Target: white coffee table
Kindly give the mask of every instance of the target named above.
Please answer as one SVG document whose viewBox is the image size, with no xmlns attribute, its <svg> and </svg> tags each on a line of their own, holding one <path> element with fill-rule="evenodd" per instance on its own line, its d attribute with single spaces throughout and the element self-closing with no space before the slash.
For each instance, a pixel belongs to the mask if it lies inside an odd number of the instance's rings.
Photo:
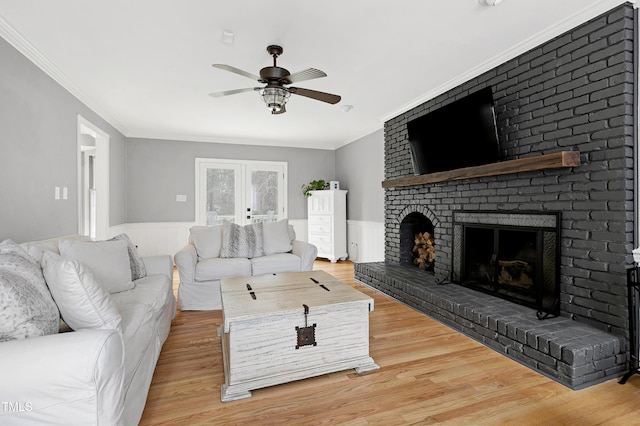
<svg viewBox="0 0 640 426">
<path fill-rule="evenodd" d="M 225 402 L 250 397 L 251 390 L 352 368 L 360 373 L 380 368 L 369 355 L 369 312 L 373 310 L 373 299 L 336 279 L 323 271 L 297 272 L 221 279 L 221 288 L 223 312 L 223 323 L 219 332 L 221 336 L 225 379 L 221 392 L 221 400 Z"/>
</svg>

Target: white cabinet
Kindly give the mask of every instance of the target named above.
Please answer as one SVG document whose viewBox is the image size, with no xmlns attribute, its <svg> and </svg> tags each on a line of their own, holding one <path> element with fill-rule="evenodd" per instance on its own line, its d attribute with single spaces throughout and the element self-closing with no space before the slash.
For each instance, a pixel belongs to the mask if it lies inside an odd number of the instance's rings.
<svg viewBox="0 0 640 426">
<path fill-rule="evenodd" d="M 346 218 L 346 190 L 321 190 L 319 191 L 310 191 L 311 195 L 308 199 L 308 242 L 316 246 L 318 250 L 318 257 L 328 258 L 334 264 L 338 259 L 344 260 L 348 257 L 346 239 L 347 235 Z"/>
</svg>

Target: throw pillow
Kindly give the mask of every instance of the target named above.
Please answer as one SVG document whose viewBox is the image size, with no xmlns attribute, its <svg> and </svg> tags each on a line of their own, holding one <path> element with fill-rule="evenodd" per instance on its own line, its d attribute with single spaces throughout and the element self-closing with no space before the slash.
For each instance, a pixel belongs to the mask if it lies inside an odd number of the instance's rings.
<svg viewBox="0 0 640 426">
<path fill-rule="evenodd" d="M 220 257 L 221 246 L 222 242 L 222 233 L 223 225 L 216 225 L 214 226 L 195 226 L 190 229 L 190 237 L 191 241 L 195 247 L 199 258 L 203 259 L 216 258 Z"/>
<path fill-rule="evenodd" d="M 265 255 L 289 252 L 292 248 L 289 230 L 288 220 L 284 219 L 276 222 L 267 222 L 263 224 L 264 242 L 264 251 Z"/>
<path fill-rule="evenodd" d="M 48 289 L 40 268 L 36 261 L 30 257 L 24 249 L 11 240 L 6 240 L 0 243 L 0 342 L 45 335 L 58 333 L 60 313 Z"/>
<path fill-rule="evenodd" d="M 222 239 L 222 244 L 220 253 L 220 257 L 225 258 L 250 258 L 264 256 L 263 241 L 263 223 L 256 223 L 242 226 L 226 221 L 223 224 Z"/>
<path fill-rule="evenodd" d="M 63 319 L 73 330 L 86 329 L 113 329 L 121 331 L 121 316 L 112 301 L 110 296 L 96 280 L 92 272 L 77 260 L 68 259 L 51 252 L 44 252 L 43 257 L 43 270 L 53 296 L 60 310 Z"/>
<path fill-rule="evenodd" d="M 129 259 L 131 272 L 131 276 L 132 280 L 140 279 L 146 277 L 146 268 L 144 262 L 137 252 L 137 248 L 130 239 L 128 235 L 123 233 L 116 236 L 108 241 L 123 240 L 127 242 L 127 248 Z"/>
<path fill-rule="evenodd" d="M 126 241 L 122 240 L 110 241 L 91 241 L 59 240 L 59 246 L 60 254 L 65 257 L 69 257 L 82 263 L 90 269 L 96 279 L 105 289 L 108 293 L 115 293 L 131 289 L 135 286 L 131 279 L 132 277 Z"/>
<path fill-rule="evenodd" d="M 46 251 L 50 251 L 54 253 L 59 254 L 59 250 L 58 245 L 59 239 L 52 239 L 30 242 L 20 244 L 22 248 L 23 248 L 28 252 L 31 257 L 37 261 L 39 265 L 41 264 L 43 252 Z M 82 241 L 92 241 L 88 236 L 76 235 L 65 238 L 66 239 L 72 239 Z"/>
</svg>

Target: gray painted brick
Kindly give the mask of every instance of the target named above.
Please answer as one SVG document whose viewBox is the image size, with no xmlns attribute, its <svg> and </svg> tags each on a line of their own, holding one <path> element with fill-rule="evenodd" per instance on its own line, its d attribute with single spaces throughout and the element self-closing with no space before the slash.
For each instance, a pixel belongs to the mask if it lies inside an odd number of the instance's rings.
<svg viewBox="0 0 640 426">
<path fill-rule="evenodd" d="M 586 325 L 626 336 L 626 264 L 631 261 L 633 208 L 633 85 L 635 81 L 632 64 L 633 8 L 627 3 L 461 85 L 385 123 L 385 178 L 412 175 L 410 155 L 407 140 L 407 120 L 417 117 L 489 84 L 493 85 L 501 153 L 506 160 L 570 149 L 581 151 L 582 165 L 578 167 L 456 181 L 419 188 L 385 190 L 385 259 L 391 263 L 398 262 L 400 249 L 396 237 L 399 231 L 398 217 L 408 205 L 427 205 L 431 220 L 437 223 L 437 277 L 448 274 L 451 263 L 452 211 L 481 209 L 511 211 L 521 209 L 562 211 L 564 216 L 561 226 L 561 307 L 564 316 L 576 319 L 570 323 Z M 567 363 L 564 371 L 549 367 L 544 361 L 525 354 L 525 347 L 558 360 L 569 345 L 554 334 L 535 335 L 535 329 L 516 327 L 508 316 L 497 318 L 470 311 L 466 302 L 456 315 L 447 311 L 454 303 L 415 301 L 408 304 L 421 310 L 437 304 L 436 317 L 455 327 L 457 315 L 466 320 L 463 327 L 481 341 L 552 376 L 571 386 L 587 384 L 619 372 L 627 353 L 617 353 L 614 365 L 606 356 L 596 372 Z M 400 281 L 393 286 L 393 297 L 430 297 Z"/>
</svg>

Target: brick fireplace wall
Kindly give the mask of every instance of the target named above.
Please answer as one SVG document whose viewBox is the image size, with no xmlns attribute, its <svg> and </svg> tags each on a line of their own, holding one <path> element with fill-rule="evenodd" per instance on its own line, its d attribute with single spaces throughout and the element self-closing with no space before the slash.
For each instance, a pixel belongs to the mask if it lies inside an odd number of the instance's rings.
<svg viewBox="0 0 640 426">
<path fill-rule="evenodd" d="M 634 11 L 631 5 L 625 4 L 515 58 L 385 123 L 385 179 L 412 175 L 411 155 L 407 137 L 407 122 L 468 94 L 487 86 L 492 86 L 498 127 L 501 158 L 507 160 L 569 150 L 580 151 L 582 164 L 578 167 L 471 179 L 404 188 L 392 188 L 385 191 L 386 263 L 399 263 L 399 226 L 405 214 L 415 211 L 423 213 L 435 225 L 436 249 L 435 275 L 437 279 L 448 278 L 451 269 L 453 212 L 458 210 L 523 211 L 558 211 L 562 212 L 561 235 L 561 315 L 624 337 L 627 332 L 626 267 L 632 263 L 634 201 L 633 197 L 634 101 Z"/>
</svg>

